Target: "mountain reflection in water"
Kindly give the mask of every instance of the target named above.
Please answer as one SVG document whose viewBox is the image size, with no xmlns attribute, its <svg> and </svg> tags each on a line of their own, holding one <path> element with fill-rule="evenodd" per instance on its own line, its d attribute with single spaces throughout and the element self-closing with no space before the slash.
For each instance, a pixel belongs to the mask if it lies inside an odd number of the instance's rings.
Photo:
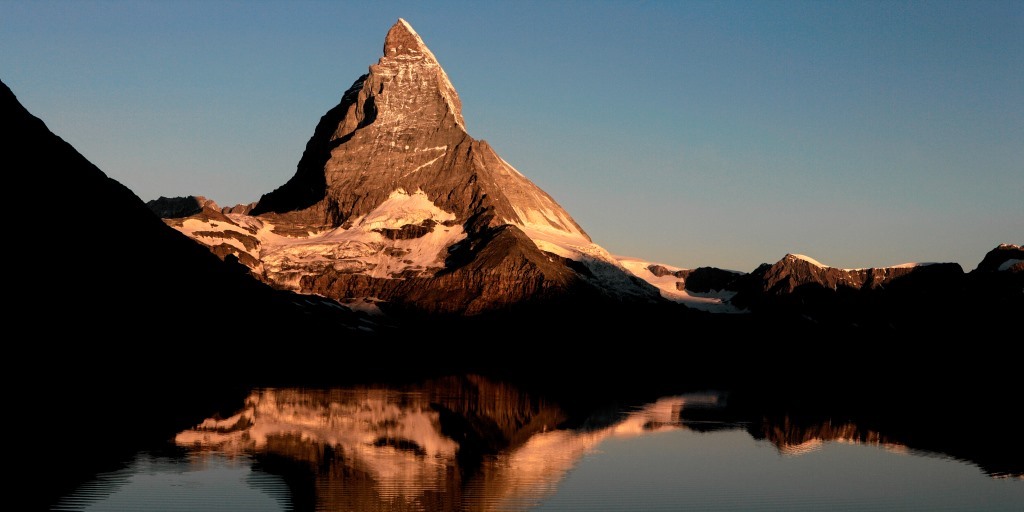
<svg viewBox="0 0 1024 512">
<path fill-rule="evenodd" d="M 554 403 L 532 398 L 510 386 L 471 376 L 437 380 L 418 388 L 402 390 L 379 388 L 315 390 L 289 389 L 263 389 L 252 392 L 240 413 L 225 419 L 208 419 L 193 429 L 179 433 L 174 441 L 180 446 L 229 453 L 252 453 L 272 467 L 282 458 L 290 461 L 293 471 L 302 466 L 315 480 L 311 488 L 292 490 L 309 494 L 320 509 L 397 510 L 471 510 L 526 509 L 554 492 L 559 481 L 578 460 L 611 436 L 632 436 L 663 428 L 678 428 L 680 410 L 693 404 L 715 404 L 721 398 L 715 394 L 667 397 L 628 413 L 592 418 L 574 428 L 563 428 L 571 418 Z"/>
<path fill-rule="evenodd" d="M 601 443 L 612 438 L 631 437 L 664 430 L 688 429 L 693 431 L 744 430 L 755 439 L 770 441 L 782 456 L 799 456 L 816 450 L 829 441 L 874 445 L 898 453 L 917 452 L 880 432 L 842 421 L 800 422 L 785 416 L 779 418 L 739 416 L 728 410 L 726 395 L 713 392 L 690 393 L 664 397 L 625 411 L 609 411 L 575 418 L 554 402 L 529 396 L 515 387 L 476 376 L 444 378 L 405 388 L 371 387 L 321 390 L 303 389 L 257 389 L 249 395 L 242 410 L 229 418 L 210 418 L 194 428 L 176 434 L 175 443 L 194 452 L 253 456 L 262 470 L 286 476 L 297 509 L 352 510 L 528 510 L 554 494 L 566 474 Z"/>
<path fill-rule="evenodd" d="M 688 387 L 650 392 L 616 391 L 589 385 L 559 389 L 464 374 L 421 381 L 331 388 L 263 387 L 244 389 L 205 411 L 230 412 L 203 420 L 199 413 L 150 444 L 138 445 L 133 458 L 121 459 L 120 450 L 111 451 L 115 467 L 82 478 L 76 486 L 47 500 L 52 510 L 398 510 L 444 511 L 641 509 L 802 510 L 1021 510 L 1024 503 L 1024 462 L 1016 429 L 999 401 L 905 400 L 909 394 L 860 393 L 873 402 L 843 400 L 835 394 L 801 396 L 763 391 L 696 391 Z M 78 460 L 98 462 L 98 450 L 92 456 L 60 461 L 63 467 Z"/>
</svg>

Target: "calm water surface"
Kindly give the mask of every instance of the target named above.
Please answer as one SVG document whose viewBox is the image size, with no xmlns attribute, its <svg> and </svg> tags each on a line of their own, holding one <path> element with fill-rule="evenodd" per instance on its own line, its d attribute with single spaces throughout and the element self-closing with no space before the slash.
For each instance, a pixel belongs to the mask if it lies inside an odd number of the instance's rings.
<svg viewBox="0 0 1024 512">
<path fill-rule="evenodd" d="M 974 463 L 907 446 L 878 432 L 848 422 L 803 424 L 773 420 L 743 421 L 727 413 L 727 396 L 709 391 L 668 396 L 616 410 L 604 409 L 581 415 L 502 383 L 473 377 L 436 380 L 413 388 L 366 387 L 341 389 L 255 389 L 232 417 L 212 417 L 192 429 L 180 432 L 165 450 L 139 453 L 123 470 L 102 474 L 59 502 L 58 510 L 247 510 L 585 511 L 606 510 L 909 510 L 1024 511 L 1024 481 L 1019 474 L 990 474 Z"/>
</svg>

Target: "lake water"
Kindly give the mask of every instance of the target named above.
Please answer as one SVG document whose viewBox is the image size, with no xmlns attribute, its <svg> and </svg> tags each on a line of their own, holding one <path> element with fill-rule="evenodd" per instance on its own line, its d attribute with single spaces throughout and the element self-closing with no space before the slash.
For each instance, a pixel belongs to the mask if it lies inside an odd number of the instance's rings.
<svg viewBox="0 0 1024 512">
<path fill-rule="evenodd" d="M 738 410 L 730 404 L 730 395 L 711 391 L 689 391 L 630 403 L 593 400 L 580 407 L 530 394 L 509 384 L 467 375 L 402 386 L 363 386 L 331 389 L 255 388 L 232 414 L 214 415 L 193 428 L 179 431 L 172 441 L 137 453 L 119 469 L 97 475 L 57 502 L 56 510 L 200 511 L 205 510 L 501 511 L 820 510 L 1023 511 L 1024 481 L 1014 465 L 989 468 L 983 455 L 976 461 L 905 443 L 902 438 L 846 420 L 810 420 Z M 953 452 L 970 443 L 947 443 Z"/>
</svg>

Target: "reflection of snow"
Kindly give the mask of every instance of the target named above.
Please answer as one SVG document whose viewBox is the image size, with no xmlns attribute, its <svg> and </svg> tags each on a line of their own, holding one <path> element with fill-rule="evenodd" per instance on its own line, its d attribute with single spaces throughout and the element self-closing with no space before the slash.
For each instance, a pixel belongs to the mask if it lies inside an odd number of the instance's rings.
<svg viewBox="0 0 1024 512">
<path fill-rule="evenodd" d="M 179 433 L 174 440 L 181 446 L 195 446 L 229 452 L 250 451 L 272 451 L 273 439 L 298 439 L 307 444 L 338 447 L 356 464 L 382 482 L 386 482 L 390 494 L 406 489 L 441 489 L 446 475 L 446 466 L 454 463 L 456 443 L 440 433 L 438 413 L 431 408 L 428 400 L 415 394 L 401 394 L 386 390 L 367 390 L 360 392 L 325 392 L 284 389 L 256 391 L 250 395 L 242 412 L 225 420 L 206 420 L 194 429 Z"/>
<path fill-rule="evenodd" d="M 529 510 L 554 494 L 569 471 L 609 439 L 633 438 L 667 430 L 686 428 L 680 417 L 683 410 L 721 408 L 723 396 L 716 393 L 698 393 L 665 397 L 637 408 L 599 427 L 575 430 L 544 427 L 528 418 L 552 418 L 562 414 L 549 405 L 538 407 L 512 387 L 475 380 L 473 389 L 445 388 L 443 392 L 428 388 L 407 392 L 378 388 L 343 390 L 278 389 L 253 391 L 241 412 L 227 419 L 210 419 L 191 430 L 179 433 L 175 441 L 182 446 L 233 453 L 270 453 L 305 460 L 309 453 L 325 453 L 327 446 L 340 455 L 330 463 L 344 465 L 346 470 L 321 470 L 316 486 L 338 490 L 328 501 L 356 495 L 383 508 L 418 508 L 442 498 L 456 510 Z M 799 456 L 820 450 L 827 442 L 865 444 L 903 453 L 907 448 L 850 423 L 803 425 L 786 421 L 763 424 L 763 435 L 783 456 Z M 459 441 L 443 433 L 439 403 L 451 414 L 467 411 L 454 423 L 499 421 L 513 429 L 505 432 L 506 440 L 481 451 L 478 444 L 468 449 L 479 456 L 479 467 L 467 475 Z M 322 508 L 343 508 L 335 502 L 319 503 Z"/>
<path fill-rule="evenodd" d="M 327 446 L 342 455 L 332 462 L 350 469 L 321 472 L 317 485 L 357 494 L 386 508 L 405 503 L 414 508 L 443 496 L 444 501 L 460 504 L 453 509 L 482 511 L 501 510 L 528 510 L 554 494 L 569 471 L 609 439 L 634 438 L 656 432 L 685 428 L 680 416 L 684 410 L 722 407 L 722 394 L 705 393 L 663 397 L 629 412 L 601 427 L 576 430 L 534 426 L 528 431 L 529 417 L 552 417 L 552 408 L 528 410 L 530 401 L 510 387 L 489 385 L 489 392 L 445 389 L 446 410 L 468 411 L 463 420 L 481 422 L 515 419 L 505 442 L 479 452 L 479 445 L 469 449 L 481 457 L 478 469 L 464 475 L 464 458 L 457 457 L 461 443 L 442 432 L 442 422 L 436 403 L 438 395 L 429 388 L 409 393 L 386 389 L 322 390 L 281 389 L 253 391 L 241 412 L 227 419 L 208 419 L 194 429 L 177 434 L 178 445 L 232 453 L 267 452 L 289 457 L 306 457 L 308 453 L 324 453 Z M 764 436 L 783 456 L 799 456 L 820 450 L 827 442 L 866 444 L 897 452 L 906 451 L 904 446 L 886 441 L 878 432 L 860 429 L 856 425 L 827 423 L 808 426 L 785 421 L 764 424 Z"/>
<path fill-rule="evenodd" d="M 797 456 L 820 450 L 824 444 L 822 440 L 818 438 L 814 438 L 800 443 L 790 444 L 783 444 L 778 446 L 779 452 L 784 455 Z"/>
<path fill-rule="evenodd" d="M 231 453 L 267 452 L 285 456 L 293 455 L 276 446 L 294 446 L 294 442 L 273 442 L 290 439 L 314 446 L 330 446 L 351 471 L 331 471 L 318 476 L 327 480 L 317 483 L 382 501 L 381 507 L 396 506 L 397 502 L 426 503 L 439 495 L 462 505 L 456 510 L 530 510 L 555 493 L 567 473 L 608 439 L 641 436 L 656 432 L 685 428 L 680 418 L 684 410 L 717 408 L 723 406 L 722 395 L 715 393 L 696 393 L 659 398 L 599 428 L 577 430 L 545 428 L 514 444 L 494 446 L 495 455 L 481 455 L 480 467 L 471 474 L 463 474 L 458 455 L 460 442 L 442 433 L 440 415 L 432 404 L 431 391 L 403 392 L 381 388 L 357 390 L 332 390 L 272 389 L 252 392 L 242 413 L 223 420 L 209 419 L 194 429 L 179 433 L 176 440 L 180 445 Z M 798 457 L 821 450 L 828 441 L 876 445 L 893 452 L 905 452 L 905 446 L 889 442 L 876 432 L 863 430 L 852 424 L 825 424 L 808 427 L 787 423 L 766 426 L 766 437 L 785 457 Z M 495 400 L 506 407 L 490 410 L 473 421 L 521 416 L 522 400 Z M 458 392 L 445 399 L 469 400 L 474 392 Z M 463 407 L 449 404 L 450 411 L 464 411 Z M 465 408 L 481 414 L 482 409 Z M 323 453 L 323 447 L 311 453 Z"/>
<path fill-rule="evenodd" d="M 458 465 L 456 456 L 459 446 L 456 441 L 442 434 L 439 416 L 426 393 L 403 393 L 382 389 L 315 391 L 295 389 L 257 390 L 248 397 L 244 410 L 228 419 L 208 419 L 193 429 L 179 433 L 175 441 L 182 446 L 236 453 L 275 451 L 274 439 L 298 439 L 304 444 L 329 446 L 345 455 L 345 463 L 372 476 L 374 493 L 382 500 L 411 499 L 425 492 L 451 492 Z M 486 458 L 478 474 L 463 482 L 464 490 L 460 499 L 469 510 L 485 510 L 526 508 L 553 493 L 564 476 L 582 457 L 594 451 L 604 440 L 614 437 L 631 437 L 665 429 L 680 428 L 679 413 L 689 402 L 705 406 L 717 402 L 717 395 L 669 396 L 637 409 L 604 428 L 585 430 L 552 429 L 536 433 L 511 449 Z M 516 414 L 512 411 L 490 411 L 493 415 Z"/>
<path fill-rule="evenodd" d="M 863 429 L 852 423 L 834 424 L 830 422 L 808 425 L 801 425 L 791 424 L 788 418 L 777 424 L 765 425 L 765 436 L 778 450 L 781 455 L 798 456 L 819 450 L 828 442 L 876 446 L 895 453 L 906 453 L 907 449 L 904 445 L 892 442 L 884 438 L 879 432 Z"/>
</svg>

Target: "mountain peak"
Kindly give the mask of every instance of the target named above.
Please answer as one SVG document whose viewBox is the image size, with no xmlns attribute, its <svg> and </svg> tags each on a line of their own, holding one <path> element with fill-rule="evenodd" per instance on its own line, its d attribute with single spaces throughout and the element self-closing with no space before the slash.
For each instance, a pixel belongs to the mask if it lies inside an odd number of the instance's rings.
<svg viewBox="0 0 1024 512">
<path fill-rule="evenodd" d="M 811 257 L 802 254 L 788 253 L 782 260 L 799 260 L 804 261 L 818 267 L 825 268 L 829 266 L 825 265 Z"/>
<path fill-rule="evenodd" d="M 403 102 L 418 98 L 417 104 L 422 107 L 424 102 L 440 101 L 437 108 L 430 108 L 425 111 L 440 114 L 449 120 L 438 119 L 444 124 L 452 123 L 465 130 L 460 101 L 453 85 L 433 54 L 410 24 L 400 17 L 386 35 L 382 56 L 376 65 L 370 66 L 370 73 L 364 85 L 366 97 L 373 97 L 373 103 L 378 112 L 391 110 L 394 115 L 390 120 L 410 121 L 409 112 L 401 112 L 410 106 Z M 402 99 L 403 103 L 390 105 L 395 109 L 388 109 L 388 96 Z"/>
<path fill-rule="evenodd" d="M 487 142 L 472 138 L 465 129 L 458 95 L 438 61 L 409 23 L 400 18 L 387 32 L 383 55 L 343 93 L 340 103 L 322 116 L 290 181 L 263 197 L 246 218 L 239 217 L 234 227 L 213 226 L 204 218 L 178 222 L 176 226 L 198 238 L 223 230 L 221 250 L 237 254 L 256 273 L 278 286 L 343 299 L 383 301 L 429 310 L 472 313 L 528 301 L 540 303 L 567 294 L 571 296 L 647 302 L 661 300 L 658 290 L 631 274 L 603 248 L 597 245 L 555 200 L 499 156 Z"/>
<path fill-rule="evenodd" d="M 384 57 L 396 57 L 400 55 L 418 58 L 426 57 L 435 62 L 437 60 L 429 49 L 428 49 L 420 36 L 406 20 L 399 18 L 397 22 L 391 27 L 385 39 L 384 48 Z"/>
</svg>

